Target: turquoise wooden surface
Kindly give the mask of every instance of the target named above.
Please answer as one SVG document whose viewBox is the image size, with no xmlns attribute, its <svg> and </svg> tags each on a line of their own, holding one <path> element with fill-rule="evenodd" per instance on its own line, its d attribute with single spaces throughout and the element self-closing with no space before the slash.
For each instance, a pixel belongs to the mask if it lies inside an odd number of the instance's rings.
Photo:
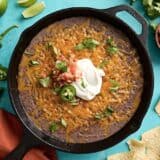
<svg viewBox="0 0 160 160">
<path fill-rule="evenodd" d="M 16 5 L 16 0 L 9 0 L 9 4 L 8 9 L 4 16 L 0 17 L 0 32 L 4 30 L 7 27 L 13 24 L 19 24 L 19 28 L 11 32 L 3 41 L 3 46 L 0 50 L 0 63 L 6 66 L 8 66 L 13 50 L 19 38 L 22 31 L 31 25 L 39 19 L 48 14 L 57 10 L 70 7 L 92 7 L 102 9 L 122 4 L 128 4 L 128 0 L 53 0 L 44 0 L 47 6 L 44 12 L 37 16 L 33 18 L 25 20 L 21 16 L 21 12 L 23 9 Z M 124 143 L 131 138 L 139 138 L 141 134 L 145 131 L 154 127 L 160 125 L 160 117 L 157 116 L 154 111 L 154 107 L 157 101 L 160 96 L 160 49 L 157 48 L 154 42 L 153 31 L 149 30 L 148 40 L 148 44 L 147 44 L 151 58 L 154 69 L 155 83 L 154 93 L 150 107 L 147 113 L 139 130 L 135 133 L 130 136 L 120 143 L 109 149 L 100 152 L 89 154 L 77 154 L 65 153 L 57 151 L 59 160 L 105 160 L 108 155 L 119 152 L 126 151 L 128 146 Z M 0 107 L 10 112 L 14 113 L 7 93 L 7 87 L 6 82 L 0 82 L 0 86 L 5 87 L 5 91 L 2 98 L 0 100 Z M 136 32 L 140 32 L 140 25 L 136 23 L 125 14 L 120 14 L 120 16 L 124 18 L 135 30 Z M 134 6 L 140 13 L 140 14 L 144 15 L 144 9 L 138 1 Z"/>
</svg>

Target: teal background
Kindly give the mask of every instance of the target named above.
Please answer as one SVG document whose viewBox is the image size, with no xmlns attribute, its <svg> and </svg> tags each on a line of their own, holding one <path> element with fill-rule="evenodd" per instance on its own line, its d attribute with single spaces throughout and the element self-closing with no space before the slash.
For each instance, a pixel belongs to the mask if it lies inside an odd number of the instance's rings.
<svg viewBox="0 0 160 160">
<path fill-rule="evenodd" d="M 18 24 L 19 28 L 12 31 L 8 34 L 3 41 L 3 46 L 0 50 L 0 64 L 3 64 L 4 66 L 8 66 L 13 50 L 20 36 L 21 32 L 25 29 L 30 26 L 38 20 L 48 14 L 57 10 L 70 7 L 91 7 L 96 8 L 103 9 L 122 4 L 128 4 L 130 0 L 44 0 L 46 4 L 46 9 L 39 15 L 33 18 L 29 19 L 23 19 L 20 12 L 24 9 L 16 5 L 16 0 L 9 0 L 8 9 L 4 16 L 0 17 L 0 33 L 6 28 L 14 24 Z M 157 101 L 160 96 L 160 51 L 155 44 L 154 39 L 153 31 L 149 28 L 148 42 L 147 46 L 148 46 L 150 55 L 154 70 L 155 84 L 154 93 L 150 107 L 147 113 L 139 130 L 135 133 L 130 136 L 120 143 L 109 149 L 100 152 L 89 154 L 78 154 L 64 153 L 57 150 L 59 160 L 104 160 L 107 156 L 118 152 L 127 151 L 127 146 L 125 142 L 131 138 L 139 138 L 142 133 L 147 130 L 159 125 L 160 123 L 160 117 L 154 112 L 154 108 Z M 6 82 L 0 82 L 0 88 L 1 86 L 5 87 L 5 91 L 3 95 L 0 100 L 0 107 L 10 112 L 14 113 L 12 108 L 10 102 L 7 92 L 7 87 Z M 141 25 L 136 23 L 134 20 L 124 13 L 120 13 L 119 16 L 123 18 L 126 22 L 130 24 L 134 30 L 138 33 L 141 31 Z M 142 6 L 138 0 L 133 7 L 140 12 L 140 14 L 146 17 Z M 160 22 L 160 19 L 156 20 Z"/>
</svg>

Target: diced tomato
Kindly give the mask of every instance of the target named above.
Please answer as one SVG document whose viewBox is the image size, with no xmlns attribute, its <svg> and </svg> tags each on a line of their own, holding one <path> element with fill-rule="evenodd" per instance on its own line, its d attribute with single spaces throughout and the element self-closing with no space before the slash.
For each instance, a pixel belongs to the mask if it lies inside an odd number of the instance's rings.
<svg viewBox="0 0 160 160">
<path fill-rule="evenodd" d="M 71 72 L 71 74 L 75 75 L 77 68 L 77 64 L 75 63 L 71 63 L 69 66 L 69 72 Z"/>
<path fill-rule="evenodd" d="M 81 78 L 82 77 L 82 73 L 80 69 L 78 68 L 77 61 L 74 56 L 71 56 L 69 60 L 66 60 L 65 57 L 61 56 L 61 60 L 66 61 L 68 65 L 67 70 L 67 72 L 62 73 L 58 76 L 58 80 L 62 80 L 61 81 L 70 83 L 76 80 Z"/>
</svg>

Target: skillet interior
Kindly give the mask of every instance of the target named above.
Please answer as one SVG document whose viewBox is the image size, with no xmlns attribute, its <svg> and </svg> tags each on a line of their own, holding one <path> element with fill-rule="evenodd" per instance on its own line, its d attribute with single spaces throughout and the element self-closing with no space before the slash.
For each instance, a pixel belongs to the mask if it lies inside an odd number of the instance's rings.
<svg viewBox="0 0 160 160">
<path fill-rule="evenodd" d="M 12 55 L 9 71 L 9 79 L 8 81 L 11 99 L 14 107 L 18 115 L 26 127 L 35 135 L 40 139 L 46 143 L 51 145 L 54 147 L 65 151 L 82 153 L 83 152 L 91 152 L 100 150 L 111 146 L 118 142 L 134 131 L 138 129 L 141 123 L 141 121 L 148 107 L 152 92 L 153 81 L 152 76 L 152 71 L 150 63 L 148 57 L 147 52 L 144 46 L 139 39 L 130 28 L 119 20 L 115 18 L 97 10 L 91 9 L 86 9 L 72 9 L 64 10 L 48 16 L 40 21 L 36 24 L 30 28 L 23 32 L 18 44 L 15 49 L 13 56 Z M 18 66 L 23 52 L 30 42 L 33 37 L 42 29 L 56 21 L 59 20 L 70 17 L 72 17 L 72 15 L 77 16 L 88 16 L 95 17 L 103 21 L 111 24 L 123 31 L 129 38 L 135 47 L 138 51 L 140 58 L 141 63 L 144 71 L 147 70 L 148 72 L 144 72 L 144 87 L 142 95 L 142 100 L 137 111 L 133 117 L 125 127 L 118 132 L 112 136 L 104 140 L 99 141 L 92 143 L 81 144 L 77 144 L 65 143 L 58 140 L 53 139 L 41 132 L 35 127 L 33 125 L 28 119 L 21 105 L 18 94 L 16 77 L 18 73 Z M 26 35 L 31 35 L 29 36 Z"/>
</svg>

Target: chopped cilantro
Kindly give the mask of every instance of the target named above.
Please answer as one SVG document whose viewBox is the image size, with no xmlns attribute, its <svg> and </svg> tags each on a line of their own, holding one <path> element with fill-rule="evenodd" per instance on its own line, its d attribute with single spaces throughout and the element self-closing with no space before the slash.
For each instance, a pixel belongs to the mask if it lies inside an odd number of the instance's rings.
<svg viewBox="0 0 160 160">
<path fill-rule="evenodd" d="M 45 88 L 49 86 L 51 82 L 51 81 L 50 77 L 45 77 L 47 78 L 43 78 L 39 79 L 39 82 L 41 85 L 42 86 Z"/>
<path fill-rule="evenodd" d="M 98 67 L 102 69 L 103 68 L 107 65 L 108 61 L 105 59 L 101 61 Z"/>
<path fill-rule="evenodd" d="M 106 117 L 110 116 L 114 113 L 114 109 L 113 111 L 112 107 L 108 106 L 104 111 L 95 115 L 95 119 L 100 120 Z"/>
<path fill-rule="evenodd" d="M 67 127 L 67 123 L 62 117 L 61 122 L 62 126 L 66 128 Z"/>
<path fill-rule="evenodd" d="M 54 46 L 51 42 L 49 42 L 46 44 L 46 48 L 52 52 L 55 56 L 57 56 L 61 54 L 59 49 Z"/>
<path fill-rule="evenodd" d="M 111 55 L 112 55 L 118 52 L 118 50 L 117 46 L 114 41 L 112 37 L 109 36 L 106 41 L 106 44 L 109 46 L 106 48 L 106 52 L 110 54 Z"/>
<path fill-rule="evenodd" d="M 54 132 L 58 130 L 59 127 L 58 127 L 57 123 L 54 122 L 53 121 L 49 127 L 50 132 L 54 133 Z"/>
<path fill-rule="evenodd" d="M 119 89 L 120 85 L 116 80 L 110 79 L 111 87 L 109 88 L 111 92 L 115 92 Z"/>
<path fill-rule="evenodd" d="M 66 72 L 67 70 L 67 63 L 64 61 L 58 61 L 57 60 L 56 65 L 55 67 L 59 70 L 63 72 Z"/>
<path fill-rule="evenodd" d="M 81 79 L 81 86 L 84 88 L 86 88 L 86 86 L 83 79 Z"/>
<path fill-rule="evenodd" d="M 85 49 L 89 49 L 90 50 L 96 48 L 100 43 L 96 40 L 92 38 L 87 38 L 85 39 L 74 48 L 79 51 Z"/>
<path fill-rule="evenodd" d="M 39 62 L 35 60 L 30 60 L 29 62 L 29 66 L 34 66 L 39 65 Z"/>
</svg>

